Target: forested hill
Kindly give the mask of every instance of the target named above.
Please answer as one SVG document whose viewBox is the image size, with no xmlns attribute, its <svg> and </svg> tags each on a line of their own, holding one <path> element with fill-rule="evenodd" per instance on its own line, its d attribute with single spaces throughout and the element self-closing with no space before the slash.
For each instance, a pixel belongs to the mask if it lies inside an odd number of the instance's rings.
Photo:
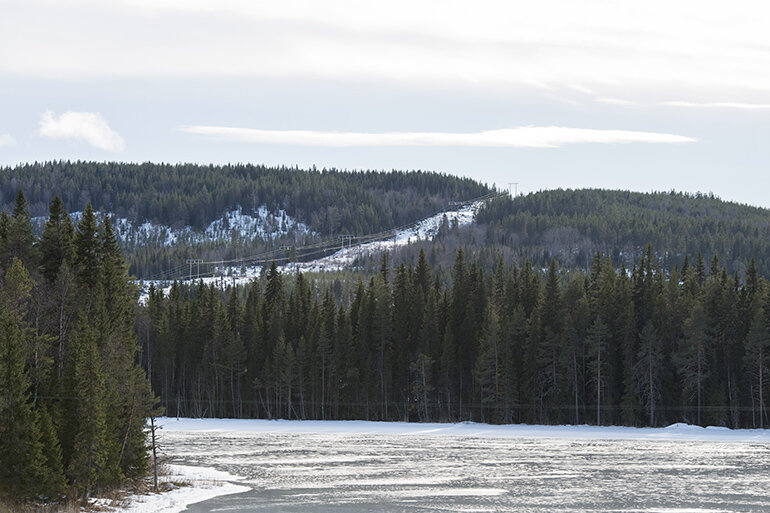
<svg viewBox="0 0 770 513">
<path fill-rule="evenodd" d="M 591 189 L 560 190 L 538 192 L 512 199 L 503 197 L 489 203 L 478 213 L 477 222 L 486 228 L 485 244 L 513 248 L 518 258 L 526 257 L 545 267 L 552 256 L 566 266 L 588 267 L 594 254 L 599 251 L 610 256 L 617 267 L 623 264 L 629 267 L 639 259 L 647 244 L 651 243 L 658 252 L 661 263 L 665 268 L 681 267 L 685 255 L 695 256 L 700 252 L 707 266 L 715 254 L 730 272 L 744 272 L 751 257 L 755 257 L 760 273 L 770 277 L 770 210 L 721 200 L 711 195 L 670 192 L 648 193 Z"/>
<path fill-rule="evenodd" d="M 9 212 L 19 188 L 24 190 L 32 216 L 46 216 L 55 191 L 64 201 L 65 208 L 71 212 L 80 210 L 89 200 L 96 211 L 109 212 L 133 222 L 150 222 L 177 228 L 188 226 L 200 230 L 238 206 L 253 211 L 264 205 L 271 212 L 281 209 L 319 234 L 344 233 L 364 234 L 392 228 L 422 218 L 446 207 L 448 201 L 468 199 L 486 194 L 492 189 L 474 180 L 438 173 L 417 171 L 409 172 L 355 172 L 262 166 L 246 164 L 218 166 L 211 165 L 138 163 L 57 161 L 21 165 L 0 170 L 0 208 Z"/>
</svg>

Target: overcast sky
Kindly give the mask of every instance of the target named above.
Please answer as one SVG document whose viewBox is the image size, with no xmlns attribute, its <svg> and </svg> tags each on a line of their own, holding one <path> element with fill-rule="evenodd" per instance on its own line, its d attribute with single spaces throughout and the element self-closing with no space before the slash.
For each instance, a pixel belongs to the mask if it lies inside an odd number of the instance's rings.
<svg viewBox="0 0 770 513">
<path fill-rule="evenodd" d="M 462 175 L 503 186 L 516 181 L 523 192 L 560 187 L 591 187 L 712 192 L 725 199 L 770 207 L 770 34 L 766 2 L 570 0 L 508 1 L 389 1 L 119 0 L 0 0 L 0 164 L 59 159 L 221 163 L 238 162 L 361 169 L 426 169 Z"/>
</svg>

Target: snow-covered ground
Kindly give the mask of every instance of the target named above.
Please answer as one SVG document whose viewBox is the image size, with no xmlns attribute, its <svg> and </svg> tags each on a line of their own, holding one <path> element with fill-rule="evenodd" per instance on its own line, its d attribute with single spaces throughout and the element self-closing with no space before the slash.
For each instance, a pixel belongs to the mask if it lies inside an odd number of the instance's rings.
<svg viewBox="0 0 770 513">
<path fill-rule="evenodd" d="M 130 498 L 127 505 L 114 510 L 129 513 L 176 513 L 181 511 L 191 504 L 211 499 L 215 497 L 248 491 L 250 487 L 232 483 L 243 478 L 216 469 L 178 465 L 168 465 L 168 473 L 160 478 L 163 482 L 172 482 L 185 484 L 169 491 L 157 494 L 135 495 Z M 94 503 L 105 509 L 111 509 L 108 502 L 97 499 Z"/>
<path fill-rule="evenodd" d="M 347 421 L 300 421 L 249 419 L 220 419 L 162 418 L 157 421 L 165 432 L 197 432 L 201 431 L 267 433 L 276 432 L 285 433 L 320 433 L 324 434 L 432 436 L 516 438 L 548 438 L 582 440 L 656 440 L 673 441 L 677 440 L 700 441 L 770 442 L 770 430 L 754 429 L 744 429 L 734 430 L 722 427 L 702 427 L 684 424 L 675 424 L 662 428 L 639 428 L 618 426 L 562 425 L 558 426 L 517 424 L 513 425 L 495 425 L 469 422 L 455 423 L 426 423 Z"/>
</svg>

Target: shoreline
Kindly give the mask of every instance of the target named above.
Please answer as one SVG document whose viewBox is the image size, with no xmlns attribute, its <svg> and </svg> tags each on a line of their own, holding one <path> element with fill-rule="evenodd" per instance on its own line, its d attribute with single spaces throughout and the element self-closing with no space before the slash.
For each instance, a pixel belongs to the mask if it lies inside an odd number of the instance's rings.
<svg viewBox="0 0 770 513">
<path fill-rule="evenodd" d="M 338 420 L 294 420 L 183 418 L 161 417 L 155 420 L 166 432 L 226 431 L 241 432 L 319 433 L 349 435 L 446 436 L 565 439 L 588 440 L 656 440 L 765 442 L 770 443 L 770 429 L 734 429 L 713 426 L 703 427 L 679 423 L 664 427 L 642 427 L 575 425 L 540 425 L 518 424 L 496 425 L 470 422 L 452 423 L 417 423 L 382 421 Z"/>
<path fill-rule="evenodd" d="M 169 473 L 158 477 L 165 482 L 184 482 L 190 486 L 180 486 L 168 491 L 154 493 L 129 495 L 124 506 L 110 506 L 106 500 L 98 499 L 92 504 L 121 513 L 179 513 L 190 505 L 220 496 L 239 493 L 251 490 L 251 487 L 235 484 L 243 478 L 208 467 L 197 467 L 184 465 L 168 464 Z"/>
</svg>

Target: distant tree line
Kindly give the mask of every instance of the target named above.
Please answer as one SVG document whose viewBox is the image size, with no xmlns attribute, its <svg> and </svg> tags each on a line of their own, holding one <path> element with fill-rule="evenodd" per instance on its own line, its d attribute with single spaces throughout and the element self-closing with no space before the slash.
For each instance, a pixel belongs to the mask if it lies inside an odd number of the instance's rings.
<svg viewBox="0 0 770 513">
<path fill-rule="evenodd" d="M 701 256 L 665 273 L 650 246 L 635 266 L 616 268 L 609 257 L 596 253 L 587 271 L 567 271 L 552 261 L 545 272 L 536 271 L 530 263 L 481 267 L 458 250 L 449 276 L 431 269 L 422 251 L 415 265 L 399 265 L 393 271 L 385 258 L 378 273 L 354 286 L 351 301 L 339 301 L 332 285 L 319 288 L 302 274 L 283 275 L 274 267 L 246 288 L 223 291 L 201 283 L 190 289 L 175 283 L 167 295 L 153 288 L 137 323 L 144 365 L 169 414 L 183 416 L 440 421 L 619 424 L 634 426 L 660 426 L 675 422 L 736 427 L 760 427 L 768 424 L 765 406 L 770 318 L 769 289 L 752 260 L 744 278 L 729 274 L 716 257 L 707 264 Z"/>
<path fill-rule="evenodd" d="M 357 172 L 260 166 L 247 164 L 216 166 L 177 164 L 51 161 L 1 168 L 0 209 L 10 211 L 17 189 L 22 188 L 27 195 L 32 216 L 44 216 L 56 190 L 62 199 L 64 209 L 70 212 L 80 211 L 89 201 L 95 210 L 129 219 L 137 225 L 148 221 L 177 229 L 189 226 L 201 231 L 228 211 L 240 206 L 249 213 L 264 205 L 271 213 L 281 209 L 322 238 L 335 237 L 339 234 L 364 235 L 394 228 L 426 217 L 446 208 L 450 201 L 474 198 L 490 193 L 490 188 L 471 179 L 430 172 L 370 171 Z M 228 240 L 195 242 L 181 240 L 168 246 L 158 243 L 140 246 L 127 242 L 122 245 L 132 275 L 145 279 L 178 266 L 190 258 L 202 258 L 206 260 L 229 260 L 276 249 L 284 245 L 305 244 L 307 236 L 293 234 L 273 240 L 247 239 L 234 232 Z"/>
<path fill-rule="evenodd" d="M 461 200 L 481 196 L 490 192 L 488 187 L 472 179 L 431 172 L 369 171 L 356 172 L 259 166 L 247 164 L 215 166 L 188 164 L 122 163 L 118 162 L 50 161 L 0 169 L 4 179 L 0 182 L 0 208 L 8 210 L 18 189 L 25 190 L 33 216 L 44 215 L 57 190 L 68 212 L 77 211 L 90 201 L 95 210 L 112 213 L 139 223 L 149 221 L 177 228 L 188 226 L 201 230 L 236 206 L 254 210 L 264 204 L 271 212 L 281 209 L 321 234 L 353 233 L 363 234 L 376 232 L 409 223 L 445 208 L 449 200 Z"/>
<path fill-rule="evenodd" d="M 19 501 L 55 503 L 63 498 L 87 497 L 95 490 L 108 488 L 145 474 L 148 462 L 144 423 L 155 402 L 144 371 L 137 362 L 138 345 L 134 325 L 137 290 L 128 277 L 113 228 L 107 218 L 100 222 L 88 203 L 79 224 L 74 227 L 59 198 L 52 199 L 48 220 L 40 237 L 33 235 L 25 194 L 17 192 L 11 215 L 0 213 L 0 503 Z"/>
<path fill-rule="evenodd" d="M 478 239 L 479 246 L 487 248 L 497 247 L 512 253 L 521 261 L 528 258 L 538 267 L 547 267 L 552 257 L 565 267 L 588 269 L 594 254 L 599 251 L 609 256 L 616 267 L 623 265 L 629 267 L 638 260 L 649 242 L 659 251 L 657 257 L 664 269 L 671 270 L 676 265 L 681 266 L 685 256 L 701 253 L 707 261 L 717 254 L 729 273 L 737 271 L 743 275 L 752 256 L 762 276 L 770 276 L 770 210 L 762 208 L 723 201 L 711 195 L 670 192 L 650 193 L 593 189 L 573 190 L 560 189 L 533 193 L 515 198 L 502 197 L 488 203 L 478 212 L 477 221 L 485 231 L 485 237 Z"/>
</svg>

